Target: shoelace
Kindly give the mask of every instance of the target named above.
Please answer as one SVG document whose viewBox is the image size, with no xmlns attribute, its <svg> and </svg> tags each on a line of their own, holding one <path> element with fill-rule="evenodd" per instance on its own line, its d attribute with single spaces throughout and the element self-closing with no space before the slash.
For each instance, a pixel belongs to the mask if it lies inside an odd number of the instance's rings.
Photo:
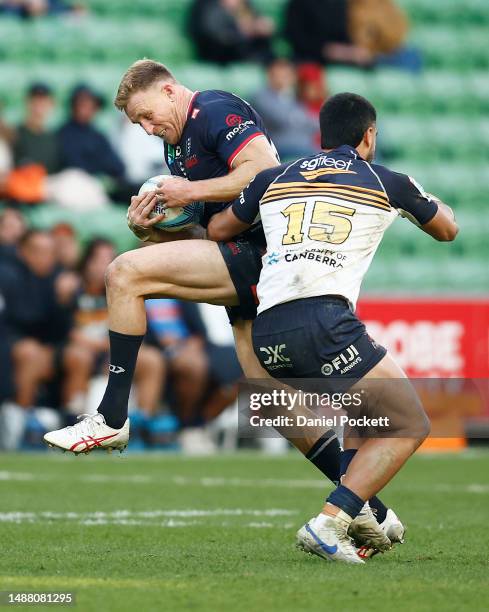
<svg viewBox="0 0 489 612">
<path fill-rule="evenodd" d="M 83 435 L 84 434 L 89 435 L 93 435 L 95 432 L 95 426 L 102 424 L 96 417 L 102 416 L 98 413 L 90 415 L 91 414 L 81 414 L 76 418 L 80 421 L 74 425 L 69 427 L 70 433 L 75 434 Z"/>
</svg>

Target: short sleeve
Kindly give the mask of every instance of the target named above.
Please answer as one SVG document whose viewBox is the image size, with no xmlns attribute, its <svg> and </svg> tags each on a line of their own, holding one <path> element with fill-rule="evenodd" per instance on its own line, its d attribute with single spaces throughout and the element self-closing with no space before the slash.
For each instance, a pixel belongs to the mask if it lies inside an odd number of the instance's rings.
<svg viewBox="0 0 489 612">
<path fill-rule="evenodd" d="M 253 118 L 245 102 L 237 99 L 227 100 L 223 99 L 215 102 L 206 109 L 207 115 L 207 135 L 208 145 L 230 168 L 237 155 L 254 139 L 265 135 Z"/>
<path fill-rule="evenodd" d="M 374 168 L 381 180 L 385 189 L 391 205 L 399 210 L 400 215 L 415 221 L 418 225 L 423 225 L 429 222 L 435 215 L 438 209 L 436 202 L 424 191 L 423 187 L 412 178 L 407 175 L 391 171 L 381 166 L 375 166 Z"/>
<path fill-rule="evenodd" d="M 259 207 L 261 199 L 271 183 L 275 179 L 281 166 L 265 170 L 259 173 L 248 185 L 241 193 L 239 197 L 232 204 L 232 208 L 233 212 L 238 219 L 244 223 L 253 224 L 259 215 Z"/>
</svg>

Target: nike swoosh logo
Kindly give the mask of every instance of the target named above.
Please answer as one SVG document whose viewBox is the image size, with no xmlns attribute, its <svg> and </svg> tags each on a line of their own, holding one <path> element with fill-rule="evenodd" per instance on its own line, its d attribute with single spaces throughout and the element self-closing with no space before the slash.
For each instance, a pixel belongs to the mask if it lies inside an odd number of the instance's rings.
<svg viewBox="0 0 489 612">
<path fill-rule="evenodd" d="M 332 555 L 336 553 L 338 549 L 337 545 L 331 546 L 328 545 L 319 538 L 310 527 L 307 523 L 305 527 L 307 532 L 311 535 L 318 545 L 320 546 L 322 550 L 328 554 Z"/>
</svg>

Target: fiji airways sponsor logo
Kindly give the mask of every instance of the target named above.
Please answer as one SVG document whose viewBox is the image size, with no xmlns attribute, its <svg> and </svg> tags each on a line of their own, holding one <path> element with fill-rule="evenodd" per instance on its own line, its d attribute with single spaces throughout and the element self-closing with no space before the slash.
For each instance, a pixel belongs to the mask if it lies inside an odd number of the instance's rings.
<svg viewBox="0 0 489 612">
<path fill-rule="evenodd" d="M 321 367 L 321 371 L 324 376 L 329 376 L 334 373 L 344 374 L 351 370 L 355 366 L 362 361 L 362 359 L 353 343 L 344 351 L 338 355 L 331 361 L 326 363 Z"/>
<path fill-rule="evenodd" d="M 349 170 L 354 160 L 335 159 L 335 158 L 322 155 L 309 160 L 302 162 L 300 169 L 315 170 L 322 167 L 327 168 L 334 168 L 338 170 Z"/>
<path fill-rule="evenodd" d="M 271 253 L 266 255 L 266 264 L 269 265 L 278 264 L 280 255 L 278 252 L 273 252 Z"/>
<path fill-rule="evenodd" d="M 286 344 L 281 344 L 272 346 L 265 347 L 261 347 L 258 349 L 268 357 L 263 360 L 263 365 L 267 366 L 267 370 L 273 370 L 279 368 L 288 368 L 293 367 L 290 358 L 283 354 L 286 349 Z"/>
<path fill-rule="evenodd" d="M 110 364 L 109 366 L 109 370 L 111 373 L 118 374 L 125 372 L 125 369 L 120 366 L 118 366 Z"/>
<path fill-rule="evenodd" d="M 449 320 L 436 322 L 423 320 L 415 321 L 407 321 L 398 319 L 387 323 L 375 321 L 369 321 L 365 322 L 369 335 L 374 336 L 378 343 L 386 347 L 401 367 L 410 373 L 418 373 L 424 376 L 457 376 L 464 372 L 465 358 L 463 352 L 463 339 L 465 331 L 463 323 L 455 320 Z"/>
<path fill-rule="evenodd" d="M 255 125 L 255 122 L 251 120 L 247 120 L 247 121 L 242 122 L 235 127 L 226 134 L 226 140 L 229 141 L 233 139 L 236 135 L 241 134 L 247 130 L 251 125 Z"/>
</svg>

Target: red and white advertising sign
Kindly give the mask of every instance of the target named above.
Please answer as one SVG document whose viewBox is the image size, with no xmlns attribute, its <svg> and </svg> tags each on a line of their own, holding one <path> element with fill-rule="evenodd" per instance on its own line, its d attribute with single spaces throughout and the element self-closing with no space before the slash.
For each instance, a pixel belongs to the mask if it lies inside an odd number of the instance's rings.
<svg viewBox="0 0 489 612">
<path fill-rule="evenodd" d="M 467 378 L 489 378 L 489 299 L 458 300 L 454 299 L 396 299 L 364 298 L 358 305 L 357 313 L 366 326 L 373 339 L 385 346 L 410 377 Z"/>
</svg>

